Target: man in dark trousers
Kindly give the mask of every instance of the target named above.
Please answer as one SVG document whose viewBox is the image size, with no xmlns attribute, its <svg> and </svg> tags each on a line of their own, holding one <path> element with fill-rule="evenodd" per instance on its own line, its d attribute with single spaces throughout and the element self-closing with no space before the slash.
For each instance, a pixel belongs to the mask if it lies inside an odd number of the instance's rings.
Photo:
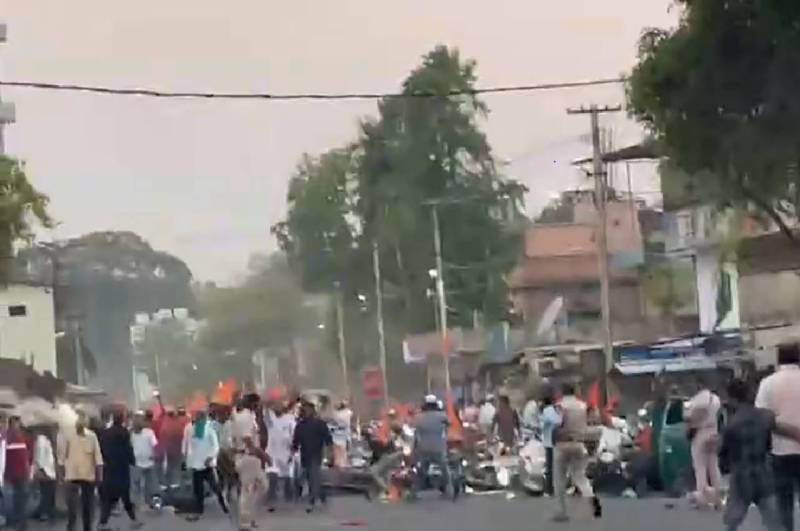
<svg viewBox="0 0 800 531">
<path fill-rule="evenodd" d="M 307 401 L 302 406 L 300 418 L 294 432 L 292 447 L 294 451 L 300 451 L 301 464 L 309 493 L 308 505 L 306 512 L 311 514 L 317 501 L 325 502 L 325 496 L 322 490 L 321 481 L 322 465 L 325 449 L 331 447 L 333 443 L 329 429 L 326 423 L 318 417 L 315 406 Z"/>
<path fill-rule="evenodd" d="M 100 531 L 109 529 L 108 523 L 113 506 L 121 500 L 127 513 L 131 520 L 133 529 L 141 528 L 142 524 L 136 518 L 135 509 L 130 496 L 130 468 L 136 464 L 130 434 L 124 424 L 125 418 L 123 412 L 114 412 L 112 426 L 102 432 L 100 439 L 100 444 L 105 465 L 103 469 L 103 484 L 101 504 L 101 515 L 99 527 Z"/>
<path fill-rule="evenodd" d="M 796 428 L 800 428 L 800 362 L 800 347 L 795 340 L 779 345 L 777 354 L 779 367 L 776 372 L 761 381 L 755 401 L 756 407 L 768 409 L 780 420 Z M 775 432 L 772 438 L 772 459 L 778 507 L 781 514 L 783 528 L 787 531 L 794 531 L 794 514 L 797 497 L 800 493 L 800 442 Z"/>
<path fill-rule="evenodd" d="M 769 458 L 772 432 L 777 429 L 775 416 L 771 411 L 754 407 L 750 398 L 747 383 L 737 379 L 729 383 L 728 396 L 735 410 L 723 433 L 720 460 L 723 471 L 730 474 L 730 487 L 724 515 L 725 530 L 736 531 L 744 520 L 751 504 L 755 504 L 759 510 L 766 528 L 770 531 L 781 531 L 783 527 L 777 505 L 774 482 Z"/>
<path fill-rule="evenodd" d="M 27 440 L 23 431 L 20 416 L 14 415 L 9 418 L 6 440 L 5 471 L 5 483 L 13 492 L 12 496 L 11 513 L 14 527 L 22 531 L 27 530 L 27 517 L 26 506 L 28 498 L 28 491 L 30 476 L 30 452 Z"/>
</svg>

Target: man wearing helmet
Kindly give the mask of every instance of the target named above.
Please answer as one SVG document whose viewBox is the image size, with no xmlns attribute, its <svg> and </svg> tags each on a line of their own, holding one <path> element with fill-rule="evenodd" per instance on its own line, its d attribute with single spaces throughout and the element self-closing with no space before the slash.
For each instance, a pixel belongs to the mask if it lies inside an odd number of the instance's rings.
<svg viewBox="0 0 800 531">
<path fill-rule="evenodd" d="M 449 423 L 447 416 L 439 407 L 437 397 L 433 395 L 427 395 L 424 400 L 420 414 L 415 418 L 415 456 L 419 473 L 413 489 L 413 495 L 420 489 L 425 478 L 424 473 L 433 464 L 438 465 L 442 472 L 442 478 L 445 485 L 449 485 L 450 481 L 447 463 L 447 430 Z"/>
</svg>

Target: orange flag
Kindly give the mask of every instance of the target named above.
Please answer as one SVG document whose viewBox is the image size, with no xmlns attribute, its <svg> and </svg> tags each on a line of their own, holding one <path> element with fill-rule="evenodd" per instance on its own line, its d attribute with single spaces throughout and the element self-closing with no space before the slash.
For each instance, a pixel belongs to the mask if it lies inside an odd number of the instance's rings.
<svg viewBox="0 0 800 531">
<path fill-rule="evenodd" d="M 232 405 L 234 395 L 236 391 L 236 382 L 232 377 L 223 382 L 219 382 L 213 396 L 212 401 L 219 404 L 228 405 Z"/>
<path fill-rule="evenodd" d="M 449 422 L 448 435 L 448 440 L 455 442 L 462 442 L 464 438 L 463 427 L 455 408 L 454 402 L 452 398 L 452 394 L 448 393 L 446 404 L 447 414 Z"/>
<path fill-rule="evenodd" d="M 601 395 L 600 384 L 599 380 L 596 380 L 589 389 L 586 402 L 589 407 L 599 410 L 601 403 Z"/>
</svg>

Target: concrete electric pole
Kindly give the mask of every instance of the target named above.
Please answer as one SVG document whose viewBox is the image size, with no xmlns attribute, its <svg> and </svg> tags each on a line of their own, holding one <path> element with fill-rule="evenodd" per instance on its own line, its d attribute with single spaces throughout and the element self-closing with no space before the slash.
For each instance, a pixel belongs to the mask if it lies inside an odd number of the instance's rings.
<svg viewBox="0 0 800 531">
<path fill-rule="evenodd" d="M 441 347 L 443 359 L 445 375 L 445 385 L 447 397 L 451 397 L 451 387 L 450 362 L 447 342 L 448 338 L 447 309 L 443 267 L 440 226 L 437 205 L 434 204 L 432 210 L 434 234 L 434 239 L 436 270 L 436 289 L 438 298 L 439 320 L 441 335 Z"/>
<path fill-rule="evenodd" d="M 349 371 L 347 359 L 345 338 L 344 325 L 344 307 L 341 283 L 338 281 L 334 282 L 335 292 L 338 345 L 343 381 L 344 392 L 348 399 L 351 399 L 349 380 Z"/>
<path fill-rule="evenodd" d="M 376 304 L 379 357 L 380 367 L 382 372 L 383 382 L 384 405 L 387 409 L 389 405 L 389 396 L 387 372 L 386 346 L 385 337 L 383 311 L 382 286 L 379 249 L 377 240 L 373 240 L 373 267 L 375 287 Z"/>
<path fill-rule="evenodd" d="M 598 215 L 597 227 L 598 235 L 598 252 L 601 294 L 601 310 L 603 327 L 604 363 L 604 369 L 606 376 L 613 366 L 614 359 L 612 326 L 610 312 L 610 286 L 608 256 L 607 227 L 607 180 L 600 138 L 599 117 L 600 113 L 609 113 L 622 111 L 620 106 L 610 107 L 599 107 L 592 104 L 589 108 L 567 109 L 568 114 L 589 114 L 590 118 L 593 153 L 593 175 L 595 182 L 595 198 Z M 607 375 L 603 380 L 603 401 L 607 400 Z"/>
<path fill-rule="evenodd" d="M 0 97 L 0 155 L 5 155 L 5 126 L 15 122 L 15 106 L 11 103 L 5 102 L 4 103 Z M 5 23 L 0 23 L 0 43 L 5 43 L 7 39 L 7 27 Z"/>
</svg>

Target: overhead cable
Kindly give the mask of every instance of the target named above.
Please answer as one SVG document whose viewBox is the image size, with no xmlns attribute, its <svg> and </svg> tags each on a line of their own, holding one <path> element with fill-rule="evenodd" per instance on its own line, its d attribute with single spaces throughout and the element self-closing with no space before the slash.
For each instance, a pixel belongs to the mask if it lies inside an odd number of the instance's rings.
<svg viewBox="0 0 800 531">
<path fill-rule="evenodd" d="M 185 91 L 173 91 L 142 87 L 132 88 L 48 82 L 0 80 L 0 87 L 8 87 L 47 91 L 80 92 L 117 96 L 138 96 L 155 98 L 196 99 L 261 100 L 369 100 L 395 98 L 426 98 L 505 93 L 513 93 L 567 89 L 625 83 L 626 77 L 616 77 L 581 81 L 518 85 L 500 86 L 450 91 L 446 93 L 426 92 L 389 92 L 385 93 L 369 92 L 334 93 L 281 93 L 237 92 Z"/>
</svg>

